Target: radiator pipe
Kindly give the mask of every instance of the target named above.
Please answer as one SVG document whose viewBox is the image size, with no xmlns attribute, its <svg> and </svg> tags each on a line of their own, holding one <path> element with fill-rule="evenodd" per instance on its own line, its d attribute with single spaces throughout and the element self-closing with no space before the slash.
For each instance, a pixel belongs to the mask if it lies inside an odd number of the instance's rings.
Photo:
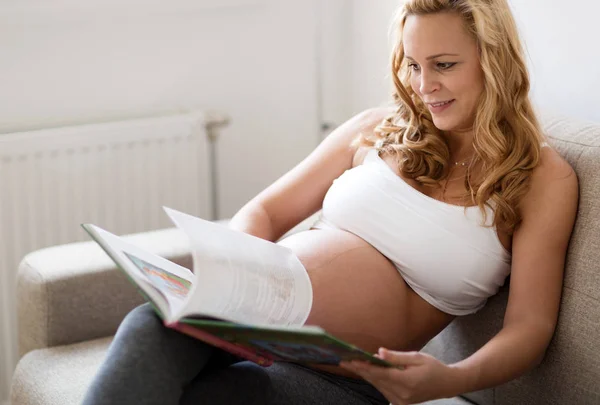
<svg viewBox="0 0 600 405">
<path fill-rule="evenodd" d="M 216 144 L 220 133 L 220 129 L 229 125 L 230 119 L 226 114 L 215 112 L 208 112 L 205 117 L 205 130 L 208 138 L 209 146 L 210 187 L 211 189 L 211 220 L 219 220 L 219 205 L 218 182 L 217 148 Z"/>
</svg>

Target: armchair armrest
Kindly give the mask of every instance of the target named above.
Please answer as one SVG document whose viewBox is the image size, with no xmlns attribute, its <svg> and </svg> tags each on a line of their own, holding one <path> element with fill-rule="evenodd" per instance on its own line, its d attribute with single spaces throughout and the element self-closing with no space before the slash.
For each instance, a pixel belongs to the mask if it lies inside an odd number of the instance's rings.
<svg viewBox="0 0 600 405">
<path fill-rule="evenodd" d="M 42 348 L 74 343 L 106 336 L 112 335 L 124 317 L 131 309 L 144 301 L 134 286 L 95 242 L 91 241 L 51 247 L 33 252 L 24 258 L 19 267 L 17 278 L 17 291 L 18 339 L 20 357 L 32 350 Z M 126 239 L 143 248 L 189 268 L 192 262 L 187 238 L 177 229 L 171 228 L 127 236 Z"/>
</svg>

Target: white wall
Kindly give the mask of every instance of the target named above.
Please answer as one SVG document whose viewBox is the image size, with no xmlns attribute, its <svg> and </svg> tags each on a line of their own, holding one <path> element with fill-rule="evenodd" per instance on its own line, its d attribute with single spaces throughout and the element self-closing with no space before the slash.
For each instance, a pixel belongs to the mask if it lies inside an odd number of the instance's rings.
<svg viewBox="0 0 600 405">
<path fill-rule="evenodd" d="M 328 0 L 319 2 L 320 11 L 318 17 L 319 31 L 318 41 L 319 59 L 318 67 L 319 71 L 319 108 L 320 122 L 337 125 L 346 120 L 351 112 L 353 107 L 352 88 L 351 84 L 353 79 L 352 52 L 350 39 L 352 31 L 352 10 L 351 3 L 347 0 Z M 326 130 L 321 134 L 324 136 L 330 131 Z"/>
<path fill-rule="evenodd" d="M 528 59 L 532 81 L 532 98 L 538 109 L 549 111 L 580 118 L 600 122 L 600 56 L 598 52 L 598 40 L 600 36 L 600 25 L 597 20 L 600 13 L 600 3 L 593 0 L 572 0 L 568 2 L 561 0 L 548 0 L 541 2 L 534 0 L 510 0 L 513 11 L 528 53 Z"/>
<path fill-rule="evenodd" d="M 390 100 L 392 86 L 389 71 L 389 57 L 392 45 L 389 39 L 389 33 L 393 15 L 399 2 L 398 0 L 379 0 L 375 2 L 367 0 L 352 0 L 352 28 L 350 49 L 352 53 L 352 60 L 353 74 L 350 86 L 352 90 L 352 112 L 356 113 L 365 109 L 383 104 Z"/>
<path fill-rule="evenodd" d="M 169 2 L 132 0 L 94 1 L 81 5 L 73 0 L 58 0 L 51 3 L 29 0 L 18 2 L 0 0 L 0 104 L 0 133 L 79 122 L 99 121 L 188 109 L 217 109 L 232 115 L 232 124 L 219 139 L 220 215 L 229 216 L 257 192 L 308 154 L 318 141 L 316 66 L 316 1 L 236 0 L 174 0 Z"/>
<path fill-rule="evenodd" d="M 360 111 L 386 103 L 391 93 L 391 83 L 388 71 L 389 50 L 392 44 L 388 41 L 388 34 L 393 13 L 399 0 L 379 0 L 375 2 L 368 0 L 329 0 L 322 3 L 322 15 L 320 23 L 322 35 L 321 40 L 321 111 L 322 121 L 338 125 Z"/>
</svg>

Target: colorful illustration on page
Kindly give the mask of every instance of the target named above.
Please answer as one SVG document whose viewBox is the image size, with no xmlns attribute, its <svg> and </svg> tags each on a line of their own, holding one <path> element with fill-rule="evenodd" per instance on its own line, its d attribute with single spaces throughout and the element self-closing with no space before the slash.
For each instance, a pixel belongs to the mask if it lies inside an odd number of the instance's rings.
<svg viewBox="0 0 600 405">
<path fill-rule="evenodd" d="M 141 270 L 150 281 L 154 285 L 162 291 L 166 291 L 180 298 L 185 298 L 191 287 L 191 283 L 188 281 L 169 272 L 149 263 L 134 256 L 126 252 L 123 252 L 139 270 Z"/>
</svg>

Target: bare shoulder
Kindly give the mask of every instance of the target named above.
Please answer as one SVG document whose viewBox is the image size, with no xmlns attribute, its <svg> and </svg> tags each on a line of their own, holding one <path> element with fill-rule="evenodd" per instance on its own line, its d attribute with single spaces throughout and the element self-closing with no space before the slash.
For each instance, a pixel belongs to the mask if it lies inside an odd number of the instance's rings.
<svg viewBox="0 0 600 405">
<path fill-rule="evenodd" d="M 384 119 L 393 113 L 395 110 L 391 107 L 373 107 L 360 112 L 357 116 L 364 126 L 365 129 L 371 128 L 372 129 L 380 123 Z"/>
<path fill-rule="evenodd" d="M 384 119 L 391 115 L 394 111 L 393 107 L 375 107 L 363 111 L 355 117 L 357 133 L 372 133 L 379 124 L 381 124 Z M 358 147 L 354 156 L 352 165 L 353 167 L 361 164 L 369 148 L 367 147 Z"/>
<path fill-rule="evenodd" d="M 557 182 L 566 187 L 573 186 L 577 186 L 577 177 L 575 171 L 571 166 L 557 151 L 550 147 L 543 147 L 541 153 L 540 162 L 537 168 L 535 168 L 532 177 L 532 186 L 536 185 L 539 187 L 546 187 L 550 184 Z"/>
<path fill-rule="evenodd" d="M 574 176 L 575 172 L 571 166 L 556 150 L 551 147 L 544 147 L 541 151 L 540 163 L 534 172 L 534 176 L 551 179 L 552 178 L 559 179 L 561 178 Z"/>
<path fill-rule="evenodd" d="M 571 166 L 557 151 L 550 147 L 543 147 L 541 153 L 540 162 L 533 172 L 531 179 L 530 188 L 527 194 L 523 198 L 521 205 L 523 210 L 523 220 L 526 220 L 528 216 L 539 214 L 541 207 L 553 207 L 548 209 L 548 212 L 558 213 L 563 212 L 567 214 L 576 206 L 578 198 L 578 182 L 576 174 L 574 170 Z"/>
</svg>

